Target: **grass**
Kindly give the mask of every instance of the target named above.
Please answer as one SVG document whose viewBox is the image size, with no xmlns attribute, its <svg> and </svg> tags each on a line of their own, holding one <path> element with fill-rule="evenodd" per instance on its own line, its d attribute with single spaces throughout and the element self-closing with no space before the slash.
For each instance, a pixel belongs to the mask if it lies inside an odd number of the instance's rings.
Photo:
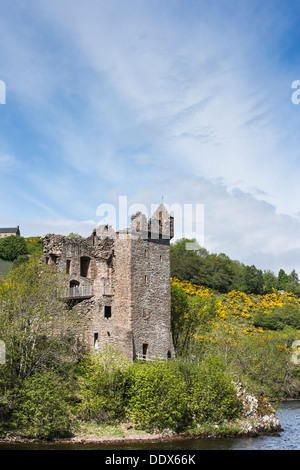
<svg viewBox="0 0 300 470">
<path fill-rule="evenodd" d="M 129 423 L 110 424 L 101 424 L 90 422 L 81 423 L 75 433 L 76 437 L 85 440 L 110 440 L 122 438 L 136 439 L 140 439 L 151 436 L 153 437 L 155 435 L 142 430 L 138 430 Z"/>
<path fill-rule="evenodd" d="M 161 438 L 167 435 L 174 438 L 179 437 L 185 438 L 194 437 L 212 437 L 235 436 L 239 434 L 241 423 L 239 421 L 231 423 L 225 423 L 221 425 L 217 425 L 212 423 L 204 423 L 201 425 L 193 426 L 181 434 L 176 434 L 165 432 L 153 432 L 153 433 L 137 429 L 129 423 L 120 423 L 114 425 L 100 424 L 89 422 L 85 423 L 81 423 L 75 433 L 77 439 L 89 441 L 96 440 L 110 440 L 119 439 L 146 440 L 155 438 Z"/>
</svg>

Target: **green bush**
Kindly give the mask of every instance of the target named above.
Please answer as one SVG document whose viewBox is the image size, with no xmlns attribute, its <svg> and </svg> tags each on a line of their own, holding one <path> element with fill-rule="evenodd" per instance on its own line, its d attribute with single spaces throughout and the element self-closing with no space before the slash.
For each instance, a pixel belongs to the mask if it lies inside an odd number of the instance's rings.
<svg viewBox="0 0 300 470">
<path fill-rule="evenodd" d="M 267 330 L 283 330 L 287 325 L 295 329 L 300 329 L 300 309 L 295 305 L 291 304 L 287 304 L 280 307 L 275 307 L 270 313 L 266 313 L 262 311 L 257 312 L 254 317 L 253 322 L 255 327 L 261 327 Z"/>
<path fill-rule="evenodd" d="M 188 400 L 185 382 L 178 366 L 175 362 L 158 362 L 135 364 L 131 367 L 130 387 L 128 391 L 129 397 L 128 409 L 131 417 L 139 427 L 149 430 L 160 429 L 170 429 L 174 431 L 178 430 L 186 425 Z"/>
<path fill-rule="evenodd" d="M 241 403 L 237 400 L 236 391 L 231 378 L 227 372 L 224 363 L 218 358 L 212 357 L 208 357 L 201 363 L 193 368 L 189 373 L 189 383 L 190 411 L 194 421 L 198 423 L 209 422 L 219 423 L 225 420 L 235 418 L 241 409 Z"/>
<path fill-rule="evenodd" d="M 104 351 L 96 354 L 87 356 L 82 364 L 81 402 L 79 408 L 79 413 L 84 419 L 110 423 L 120 421 L 124 419 L 126 411 L 125 402 L 125 394 L 127 375 L 129 364 L 123 356 L 110 345 L 106 345 Z"/>
<path fill-rule="evenodd" d="M 19 267 L 20 265 L 24 263 L 28 263 L 29 262 L 29 258 L 28 255 L 19 255 L 13 262 L 12 266 L 15 268 Z"/>
<path fill-rule="evenodd" d="M 12 236 L 14 235 L 7 237 L 0 240 L 0 258 L 4 259 L 5 260 L 12 261 L 16 259 L 19 255 L 24 255 L 28 253 L 26 243 L 24 238 L 20 236 Z"/>
<path fill-rule="evenodd" d="M 41 256 L 43 252 L 43 241 L 42 237 L 37 236 L 35 237 L 29 237 L 25 238 L 28 254 L 37 254 Z"/>
<path fill-rule="evenodd" d="M 16 404 L 16 408 L 13 414 L 13 421 L 15 426 L 27 437 L 36 437 L 46 439 L 50 439 L 56 437 L 67 437 L 72 434 L 73 418 L 70 393 L 70 389 L 61 377 L 52 372 L 37 373 L 24 381 L 22 388 L 17 395 Z"/>
</svg>

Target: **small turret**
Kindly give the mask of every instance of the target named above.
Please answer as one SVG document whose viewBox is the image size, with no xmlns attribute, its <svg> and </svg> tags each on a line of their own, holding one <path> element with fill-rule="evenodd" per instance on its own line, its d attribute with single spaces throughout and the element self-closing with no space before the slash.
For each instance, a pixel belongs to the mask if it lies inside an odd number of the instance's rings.
<svg viewBox="0 0 300 470">
<path fill-rule="evenodd" d="M 155 239 L 161 238 L 167 240 L 171 240 L 174 236 L 174 219 L 169 213 L 163 204 L 160 204 L 149 220 L 148 225 L 148 230 L 150 238 Z"/>
</svg>

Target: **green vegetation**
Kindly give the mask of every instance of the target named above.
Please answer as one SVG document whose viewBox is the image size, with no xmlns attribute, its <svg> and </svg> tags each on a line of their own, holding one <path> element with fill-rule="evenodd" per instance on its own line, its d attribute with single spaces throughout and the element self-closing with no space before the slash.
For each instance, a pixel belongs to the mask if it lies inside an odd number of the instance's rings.
<svg viewBox="0 0 300 470">
<path fill-rule="evenodd" d="M 300 298 L 291 293 L 283 293 L 275 291 L 265 295 L 248 294 L 238 291 L 221 294 L 204 287 L 196 286 L 188 282 L 171 279 L 172 292 L 176 291 L 176 296 L 172 296 L 172 311 L 176 311 L 178 315 L 175 327 L 175 335 L 177 343 L 177 358 L 181 358 L 187 361 L 201 361 L 210 354 L 224 361 L 228 373 L 233 377 L 239 378 L 257 397 L 263 396 L 274 399 L 283 398 L 300 398 L 299 367 L 291 361 L 293 350 L 292 345 L 294 341 L 300 338 Z M 181 296 L 177 294 L 181 289 Z"/>
<path fill-rule="evenodd" d="M 184 241 L 178 242 L 172 250 L 172 266 L 177 265 L 177 272 L 193 279 L 171 278 L 171 326 L 177 360 L 158 360 L 151 362 L 129 362 L 111 346 L 96 354 L 84 354 L 79 341 L 84 328 L 84 319 L 77 316 L 61 299 L 65 275 L 40 262 L 41 239 L 26 239 L 27 253 L 16 257 L 10 272 L 0 283 L 0 340 L 6 344 L 6 362 L 0 365 L 0 436 L 9 433 L 20 436 L 47 439 L 70 436 L 79 429 L 96 429 L 102 435 L 105 429 L 118 436 L 125 423 L 139 432 L 170 431 L 176 433 L 197 433 L 214 428 L 227 429 L 241 415 L 241 402 L 237 399 L 234 383 L 237 379 L 259 398 L 300 398 L 300 368 L 291 362 L 292 343 L 300 337 L 300 298 L 294 293 L 283 293 L 271 288 L 278 279 L 269 272 L 263 274 L 263 288 L 261 292 L 261 273 L 254 267 L 244 267 L 223 255 L 209 255 L 203 248 L 197 253 L 181 251 Z M 280 283 L 298 282 L 296 274 L 287 279 L 281 272 Z M 232 290 L 232 285 L 243 286 L 243 290 Z M 203 282 L 202 286 L 195 282 L 201 275 Z"/>
<path fill-rule="evenodd" d="M 72 389 L 69 388 L 69 383 L 65 381 L 63 376 L 51 371 L 45 371 L 34 374 L 24 380 L 22 386 L 16 394 L 15 401 L 15 408 L 12 413 L 12 422 L 18 429 L 22 429 L 25 434 L 43 439 L 53 438 L 57 436 L 66 437 L 71 436 L 74 422 L 74 413 L 72 407 Z"/>
<path fill-rule="evenodd" d="M 300 329 L 300 315 L 299 306 L 292 304 L 287 304 L 283 306 L 278 306 L 274 308 L 271 312 L 266 315 L 263 310 L 259 310 L 254 316 L 253 320 L 253 324 L 257 327 L 261 327 L 266 330 L 276 330 L 274 331 L 283 330 L 289 326 L 293 329 L 298 330 Z"/>
<path fill-rule="evenodd" d="M 12 236 L 7 237 L 0 240 L 0 258 L 8 261 L 12 261 L 16 259 L 20 255 L 26 255 L 28 252 L 26 243 L 24 238 L 20 236 Z"/>
<path fill-rule="evenodd" d="M 298 275 L 294 269 L 289 275 L 281 268 L 277 276 L 269 270 L 262 271 L 254 266 L 248 266 L 236 260 L 231 260 L 228 256 L 223 253 L 217 254 L 210 254 L 206 249 L 201 247 L 197 250 L 185 250 L 186 243 L 191 242 L 195 242 L 195 240 L 181 239 L 172 244 L 170 250 L 171 272 L 171 277 L 175 277 L 180 280 L 190 281 L 193 284 L 208 287 L 219 292 L 224 293 L 236 290 L 247 293 L 263 294 L 272 292 L 273 288 L 290 292 L 300 295 L 300 285 Z"/>
<path fill-rule="evenodd" d="M 41 256 L 43 251 L 43 241 L 41 237 L 30 237 L 26 238 L 19 236 L 9 236 L 0 240 L 0 278 L 6 277 L 9 273 L 12 267 L 12 266 L 16 267 L 23 263 L 28 262 L 31 256 L 35 255 L 37 256 Z"/>
</svg>

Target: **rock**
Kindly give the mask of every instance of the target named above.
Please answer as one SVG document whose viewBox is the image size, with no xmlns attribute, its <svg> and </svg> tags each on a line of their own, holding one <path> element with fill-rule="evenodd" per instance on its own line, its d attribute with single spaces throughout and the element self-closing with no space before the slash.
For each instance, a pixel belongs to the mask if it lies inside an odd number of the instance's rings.
<svg viewBox="0 0 300 470">
<path fill-rule="evenodd" d="M 255 435 L 262 434 L 262 433 L 279 432 L 282 428 L 279 419 L 276 415 L 276 412 L 266 399 L 258 399 L 253 395 L 247 392 L 242 385 L 240 381 L 235 384 L 238 398 L 242 401 L 243 407 L 243 415 L 244 419 L 241 428 L 240 434 Z"/>
</svg>

